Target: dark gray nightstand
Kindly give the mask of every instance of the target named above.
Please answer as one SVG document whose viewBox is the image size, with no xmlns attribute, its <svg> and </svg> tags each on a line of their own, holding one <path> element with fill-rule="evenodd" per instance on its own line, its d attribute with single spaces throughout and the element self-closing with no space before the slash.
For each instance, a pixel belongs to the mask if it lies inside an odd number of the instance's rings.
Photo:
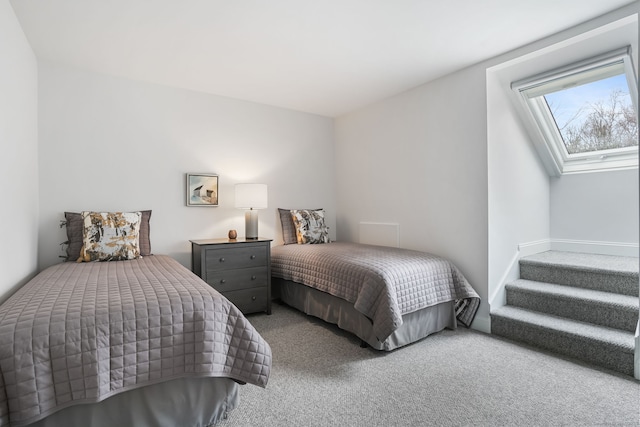
<svg viewBox="0 0 640 427">
<path fill-rule="evenodd" d="M 258 238 L 251 240 L 240 239 L 232 240 L 226 239 L 192 240 L 192 271 L 225 296 L 245 314 L 264 311 L 271 315 L 271 268 L 270 249 L 271 239 Z"/>
</svg>

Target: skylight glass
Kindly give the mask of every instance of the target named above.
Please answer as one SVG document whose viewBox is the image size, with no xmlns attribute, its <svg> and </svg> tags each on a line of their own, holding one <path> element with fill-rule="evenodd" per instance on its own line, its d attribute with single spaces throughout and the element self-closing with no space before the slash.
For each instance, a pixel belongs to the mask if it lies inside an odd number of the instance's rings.
<svg viewBox="0 0 640 427">
<path fill-rule="evenodd" d="M 633 167 L 638 167 L 638 136 L 637 83 L 630 55 L 630 47 L 619 50 L 512 84 L 512 88 L 519 93 L 533 125 L 537 130 L 532 136 L 545 165 L 556 175 L 563 173 Z"/>
<path fill-rule="evenodd" d="M 623 68 L 620 74 L 578 86 L 543 95 L 557 126 L 568 154 L 582 153 L 638 146 L 638 123 Z"/>
</svg>

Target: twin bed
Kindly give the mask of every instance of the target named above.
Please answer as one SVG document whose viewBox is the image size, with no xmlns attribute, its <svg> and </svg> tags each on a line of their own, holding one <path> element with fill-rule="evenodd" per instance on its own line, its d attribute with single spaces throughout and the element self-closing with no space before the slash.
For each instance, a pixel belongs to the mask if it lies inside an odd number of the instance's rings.
<svg viewBox="0 0 640 427">
<path fill-rule="evenodd" d="M 149 211 L 142 211 L 138 232 L 140 245 L 133 259 L 104 262 L 65 262 L 45 269 L 0 306 L 0 425 L 45 427 L 93 425 L 180 426 L 216 424 L 238 405 L 238 385 L 247 383 L 265 388 L 269 377 L 272 357 L 270 347 L 236 307 L 197 276 L 168 256 L 150 254 Z M 453 263 L 422 252 L 349 243 L 328 242 L 325 229 L 314 228 L 309 235 L 325 244 L 296 244 L 305 221 L 308 229 L 314 221 L 322 222 L 319 213 L 298 212 L 298 222 L 290 211 L 280 210 L 285 244 L 271 249 L 274 295 L 289 305 L 353 333 L 376 350 L 393 350 L 446 328 L 455 328 L 458 322 L 470 326 L 479 304 L 479 297 Z M 69 261 L 78 259 L 93 260 L 94 254 L 84 250 L 99 215 L 66 214 Z"/>
<path fill-rule="evenodd" d="M 322 319 L 354 334 L 372 348 L 388 351 L 407 345 L 446 328 L 455 329 L 458 323 L 470 327 L 480 303 L 480 298 L 455 265 L 446 259 L 423 252 L 404 249 L 343 242 L 330 242 L 323 209 L 301 210 L 279 209 L 284 245 L 273 247 L 271 254 L 273 295 L 289 305 L 305 313 Z"/>
<path fill-rule="evenodd" d="M 414 342 L 446 328 L 455 329 L 458 322 L 469 327 L 480 303 L 478 296 L 457 268 L 448 260 L 421 252 L 402 249 L 342 242 L 333 242 L 319 245 L 285 245 L 272 248 L 272 278 L 273 293 L 285 303 L 305 313 L 322 319 L 354 334 L 374 349 L 389 351 Z"/>
<path fill-rule="evenodd" d="M 271 350 L 268 344 L 233 304 L 189 270 L 168 256 L 149 254 L 148 213 L 145 219 L 137 214 L 135 227 L 122 218 L 116 218 L 120 237 L 125 236 L 129 249 L 133 232 L 144 245 L 134 245 L 135 259 L 100 262 L 74 262 L 83 251 L 87 257 L 95 257 L 71 240 L 68 245 L 69 261 L 44 269 L 0 306 L 0 426 L 34 426 L 201 426 L 215 424 L 239 404 L 238 385 L 246 383 L 266 387 L 271 367 Z M 78 225 L 93 232 L 98 219 L 70 214 L 67 218 L 67 236 L 74 241 L 78 238 Z M 107 224 L 101 222 L 99 234 L 106 236 Z M 147 234 L 144 238 L 138 230 L 145 227 Z"/>
</svg>

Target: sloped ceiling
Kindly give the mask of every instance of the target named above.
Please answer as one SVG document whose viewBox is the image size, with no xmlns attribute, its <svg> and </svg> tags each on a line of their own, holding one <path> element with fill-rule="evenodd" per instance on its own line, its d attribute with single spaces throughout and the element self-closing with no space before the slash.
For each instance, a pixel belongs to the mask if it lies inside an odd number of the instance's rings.
<svg viewBox="0 0 640 427">
<path fill-rule="evenodd" d="M 633 2 L 628 0 L 235 0 L 10 0 L 15 12 L 38 58 L 113 75 L 335 117 L 473 64 L 545 37 Z"/>
</svg>

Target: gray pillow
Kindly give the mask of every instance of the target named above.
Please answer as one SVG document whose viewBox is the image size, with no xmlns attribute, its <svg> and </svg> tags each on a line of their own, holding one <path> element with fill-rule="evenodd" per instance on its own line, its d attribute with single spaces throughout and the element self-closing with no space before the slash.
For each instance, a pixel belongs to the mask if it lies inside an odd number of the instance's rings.
<svg viewBox="0 0 640 427">
<path fill-rule="evenodd" d="M 67 256 L 66 261 L 76 261 L 80 255 L 80 253 L 83 243 L 83 223 L 81 213 L 69 212 L 65 212 L 67 240 Z M 141 211 L 141 221 L 139 233 L 139 247 L 141 256 L 147 256 L 151 255 L 150 232 L 150 226 L 149 224 L 152 210 Z"/>
</svg>

